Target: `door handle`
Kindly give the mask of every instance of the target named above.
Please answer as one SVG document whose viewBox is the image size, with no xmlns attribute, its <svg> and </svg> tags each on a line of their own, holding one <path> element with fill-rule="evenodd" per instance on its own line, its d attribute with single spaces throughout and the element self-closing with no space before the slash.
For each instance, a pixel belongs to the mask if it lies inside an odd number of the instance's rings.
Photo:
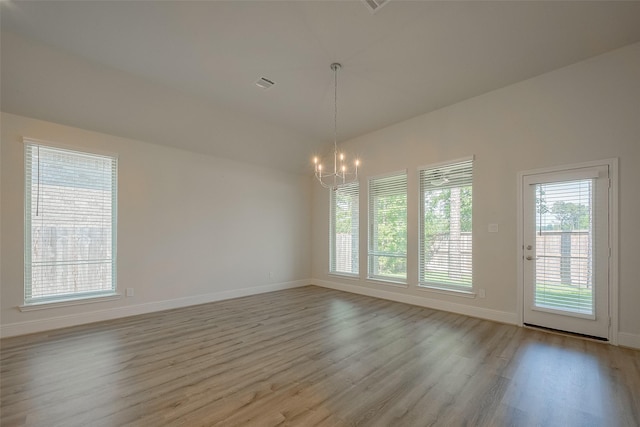
<svg viewBox="0 0 640 427">
<path fill-rule="evenodd" d="M 527 255 L 526 260 L 533 260 L 533 257 L 532 256 L 528 256 Z"/>
</svg>

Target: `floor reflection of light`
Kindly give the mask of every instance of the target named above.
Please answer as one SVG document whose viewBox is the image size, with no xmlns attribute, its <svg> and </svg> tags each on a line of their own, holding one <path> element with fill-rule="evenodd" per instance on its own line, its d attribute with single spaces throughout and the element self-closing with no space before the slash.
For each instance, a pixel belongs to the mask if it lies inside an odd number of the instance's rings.
<svg viewBox="0 0 640 427">
<path fill-rule="evenodd" d="M 348 302 L 337 299 L 331 301 L 329 309 L 329 314 L 331 318 L 336 320 L 337 322 L 332 330 L 334 337 L 342 342 L 350 341 L 358 337 L 358 327 L 349 322 L 350 317 L 358 312 L 358 308 Z"/>
</svg>

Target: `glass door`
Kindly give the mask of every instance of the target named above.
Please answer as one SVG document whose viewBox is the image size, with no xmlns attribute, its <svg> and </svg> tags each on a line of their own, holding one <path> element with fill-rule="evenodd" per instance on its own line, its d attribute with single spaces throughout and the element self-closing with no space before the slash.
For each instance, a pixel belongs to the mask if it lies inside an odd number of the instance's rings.
<svg viewBox="0 0 640 427">
<path fill-rule="evenodd" d="M 524 224 L 523 270 L 524 274 L 524 323 L 526 324 L 582 334 L 605 339 L 609 337 L 608 281 L 609 235 L 608 193 L 609 187 L 608 166 L 602 166 L 549 173 L 526 175 L 523 180 Z"/>
</svg>

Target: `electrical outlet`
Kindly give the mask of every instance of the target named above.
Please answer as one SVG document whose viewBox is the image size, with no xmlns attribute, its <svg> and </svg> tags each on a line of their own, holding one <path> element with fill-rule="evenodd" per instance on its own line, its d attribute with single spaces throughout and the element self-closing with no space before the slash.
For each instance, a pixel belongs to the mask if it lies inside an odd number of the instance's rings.
<svg viewBox="0 0 640 427">
<path fill-rule="evenodd" d="M 498 224 L 489 224 L 488 227 L 488 232 L 493 233 L 497 233 L 498 231 Z"/>
<path fill-rule="evenodd" d="M 274 277 L 274 272 L 270 271 L 269 274 L 269 279 L 273 279 Z"/>
<path fill-rule="evenodd" d="M 478 296 L 479 294 L 479 298 L 486 298 L 486 294 L 485 289 L 479 289 Z"/>
<path fill-rule="evenodd" d="M 134 295 L 134 288 L 126 288 L 126 296 L 129 297 L 133 297 Z"/>
</svg>

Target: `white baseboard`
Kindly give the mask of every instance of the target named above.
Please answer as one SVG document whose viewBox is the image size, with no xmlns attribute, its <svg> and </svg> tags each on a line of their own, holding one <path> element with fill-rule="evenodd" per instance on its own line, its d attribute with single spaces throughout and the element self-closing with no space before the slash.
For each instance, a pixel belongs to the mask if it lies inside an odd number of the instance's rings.
<svg viewBox="0 0 640 427">
<path fill-rule="evenodd" d="M 172 309 L 196 305 L 246 296 L 310 285 L 309 279 L 285 282 L 260 286 L 229 290 L 174 299 L 94 311 L 83 313 L 2 325 L 0 329 L 0 338 L 11 337 L 90 323 Z"/>
<path fill-rule="evenodd" d="M 354 285 L 316 279 L 300 280 L 218 292 L 116 308 L 100 310 L 84 313 L 2 325 L 0 329 L 0 338 L 12 337 L 101 321 L 196 305 L 281 290 L 305 286 L 312 284 L 317 286 L 399 302 L 510 324 L 518 325 L 517 314 L 506 312 L 476 307 L 418 296 L 397 293 L 381 289 L 372 289 Z M 640 349 L 640 335 L 621 332 L 618 335 L 618 345 L 636 349 Z"/>
<path fill-rule="evenodd" d="M 368 288 L 354 285 L 316 279 L 312 279 L 311 283 L 318 286 L 389 300 L 429 308 L 490 320 L 502 323 L 518 325 L 517 313 L 507 312 L 477 307 L 414 295 L 410 295 L 379 289 Z"/>
<path fill-rule="evenodd" d="M 628 333 L 620 332 L 618 334 L 618 345 L 621 346 L 637 349 L 640 349 L 640 335 Z"/>
</svg>

